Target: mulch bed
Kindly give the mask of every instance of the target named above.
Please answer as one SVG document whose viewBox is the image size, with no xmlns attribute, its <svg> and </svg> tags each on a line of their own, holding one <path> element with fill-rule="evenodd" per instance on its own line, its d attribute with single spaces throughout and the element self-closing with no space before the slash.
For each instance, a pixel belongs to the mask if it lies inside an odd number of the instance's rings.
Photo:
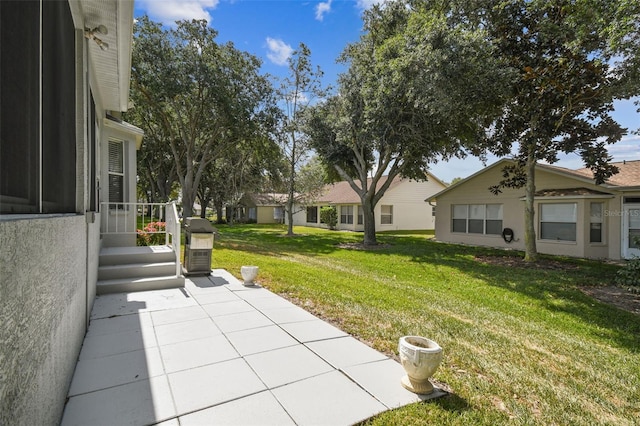
<svg viewBox="0 0 640 426">
<path fill-rule="evenodd" d="M 543 270 L 575 270 L 579 269 L 579 266 L 548 259 L 541 259 L 537 262 L 525 262 L 523 257 L 517 256 L 495 256 L 480 255 L 475 256 L 476 260 L 483 263 L 497 266 L 514 267 Z"/>
<path fill-rule="evenodd" d="M 586 294 L 604 303 L 610 304 L 635 314 L 640 315 L 640 294 L 633 293 L 624 288 L 615 286 L 607 286 L 603 287 L 580 287 L 580 290 Z"/>
</svg>

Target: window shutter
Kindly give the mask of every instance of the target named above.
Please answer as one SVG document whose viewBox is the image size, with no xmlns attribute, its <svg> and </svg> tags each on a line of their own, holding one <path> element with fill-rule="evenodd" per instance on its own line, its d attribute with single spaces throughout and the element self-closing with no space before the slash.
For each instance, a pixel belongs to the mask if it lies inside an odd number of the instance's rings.
<svg viewBox="0 0 640 426">
<path fill-rule="evenodd" d="M 123 143 L 119 141 L 109 141 L 108 148 L 108 158 L 109 180 L 108 185 L 109 197 L 109 201 L 120 203 L 124 202 L 124 172 Z"/>
</svg>

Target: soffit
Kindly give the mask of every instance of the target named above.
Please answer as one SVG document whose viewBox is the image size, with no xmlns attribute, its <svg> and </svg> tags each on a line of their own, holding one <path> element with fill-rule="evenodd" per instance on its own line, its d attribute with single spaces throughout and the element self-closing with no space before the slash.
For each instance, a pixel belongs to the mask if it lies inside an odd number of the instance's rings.
<svg viewBox="0 0 640 426">
<path fill-rule="evenodd" d="M 125 0 L 83 0 L 79 2 L 85 28 L 94 28 L 100 25 L 106 26 L 108 34 L 96 34 L 102 41 L 108 44 L 108 49 L 102 50 L 94 40 L 87 40 L 89 61 L 89 65 L 97 86 L 93 88 L 99 92 L 96 97 L 104 109 L 114 111 L 127 111 L 131 68 L 131 54 L 133 19 L 133 1 Z"/>
</svg>

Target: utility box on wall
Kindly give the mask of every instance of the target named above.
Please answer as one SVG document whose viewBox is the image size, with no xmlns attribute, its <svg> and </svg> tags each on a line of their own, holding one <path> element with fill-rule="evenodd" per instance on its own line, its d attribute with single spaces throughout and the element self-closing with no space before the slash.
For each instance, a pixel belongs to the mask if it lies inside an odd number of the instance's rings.
<svg viewBox="0 0 640 426">
<path fill-rule="evenodd" d="M 211 260 L 214 236 L 214 229 L 207 219 L 189 217 L 185 219 L 185 244 L 184 263 L 183 268 L 186 275 L 193 275 L 200 274 L 209 275 L 211 271 Z"/>
</svg>

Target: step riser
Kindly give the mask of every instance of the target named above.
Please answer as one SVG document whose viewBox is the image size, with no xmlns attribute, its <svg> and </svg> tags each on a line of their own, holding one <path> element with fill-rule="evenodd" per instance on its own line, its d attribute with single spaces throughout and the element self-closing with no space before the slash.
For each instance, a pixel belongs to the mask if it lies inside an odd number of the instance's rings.
<svg viewBox="0 0 640 426">
<path fill-rule="evenodd" d="M 101 254 L 99 257 L 99 262 L 100 266 L 110 266 L 141 263 L 150 263 L 173 262 L 175 261 L 175 254 L 172 252 L 163 252 L 159 253 L 155 253 L 123 254 L 115 254 L 107 255 Z"/>
<path fill-rule="evenodd" d="M 102 283 L 99 280 L 96 290 L 97 295 L 116 293 L 131 292 L 157 290 L 177 288 L 184 288 L 184 277 L 178 277 L 176 278 L 170 278 L 159 280 L 155 280 L 132 282 Z"/>
<path fill-rule="evenodd" d="M 105 267 L 103 266 L 99 267 L 98 276 L 98 280 L 108 280 L 130 278 L 138 278 L 158 276 L 164 276 L 171 275 L 176 273 L 176 263 L 167 262 L 166 263 L 139 265 L 117 265 Z"/>
<path fill-rule="evenodd" d="M 96 290 L 96 294 L 102 294 L 143 291 L 167 289 L 184 287 L 185 278 L 181 275 L 176 277 L 177 268 L 175 254 L 169 246 L 155 246 L 153 247 L 107 247 L 102 249 L 99 258 L 98 282 Z"/>
</svg>

